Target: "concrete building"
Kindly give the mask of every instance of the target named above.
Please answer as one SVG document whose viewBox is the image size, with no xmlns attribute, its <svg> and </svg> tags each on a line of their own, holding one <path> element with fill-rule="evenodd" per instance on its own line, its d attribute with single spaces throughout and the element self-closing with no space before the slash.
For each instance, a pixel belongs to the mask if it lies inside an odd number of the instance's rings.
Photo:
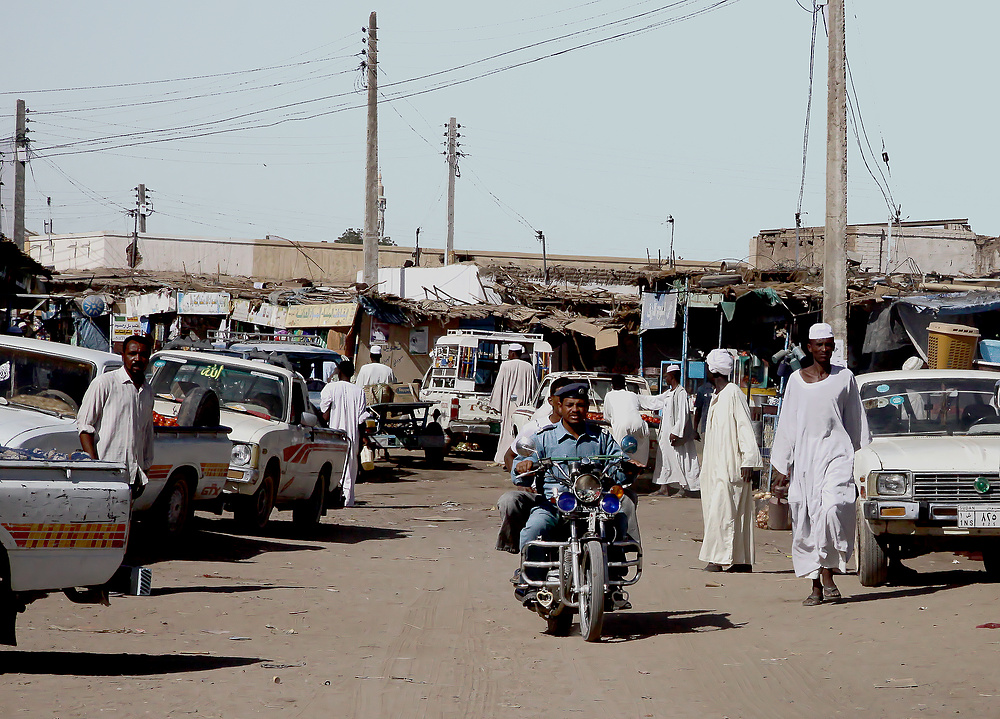
<svg viewBox="0 0 1000 719">
<path fill-rule="evenodd" d="M 194 274 L 213 274 L 246 277 L 264 281 L 284 281 L 294 279 L 307 279 L 317 284 L 354 284 L 363 263 L 363 246 L 350 244 L 297 242 L 272 235 L 259 239 L 233 238 L 219 239 L 141 234 L 138 239 L 139 269 L 151 272 L 178 272 Z M 28 251 L 37 262 L 60 272 L 128 268 L 128 250 L 132 241 L 132 235 L 107 232 L 35 236 L 31 238 Z M 591 272 L 605 270 L 637 270 L 649 266 L 647 258 L 565 256 L 549 254 L 549 267 L 577 268 Z M 459 251 L 455 254 L 458 262 L 474 262 L 481 266 L 511 264 L 523 269 L 534 268 L 541 278 L 542 258 L 540 254 L 498 251 Z M 413 260 L 414 250 L 408 247 L 379 246 L 379 267 L 400 267 Z M 442 267 L 443 249 L 420 248 L 420 267 Z M 678 261 L 679 269 L 702 267 L 702 263 Z"/>
<path fill-rule="evenodd" d="M 847 227 L 847 248 L 850 259 L 859 262 L 862 271 L 893 273 L 898 272 L 931 273 L 952 276 L 984 276 L 1000 269 L 1000 238 L 979 235 L 972 231 L 968 219 L 901 222 L 890 227 L 886 224 L 854 224 Z M 796 228 L 763 230 L 750 241 L 749 263 L 760 270 L 795 267 L 813 268 L 822 267 L 824 252 L 823 247 L 824 227 L 808 227 L 798 229 L 798 255 L 796 259 Z"/>
</svg>

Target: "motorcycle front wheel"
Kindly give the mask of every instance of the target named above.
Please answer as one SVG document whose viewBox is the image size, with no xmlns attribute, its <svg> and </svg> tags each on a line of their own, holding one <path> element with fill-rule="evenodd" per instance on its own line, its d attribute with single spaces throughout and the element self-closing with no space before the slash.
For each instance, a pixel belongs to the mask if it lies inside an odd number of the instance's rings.
<svg viewBox="0 0 1000 719">
<path fill-rule="evenodd" d="M 600 640 L 603 624 L 607 565 L 604 545 L 599 540 L 589 540 L 584 544 L 582 556 L 583 568 L 582 574 L 585 584 L 579 594 L 579 620 L 581 635 L 585 641 L 594 642 Z"/>
</svg>

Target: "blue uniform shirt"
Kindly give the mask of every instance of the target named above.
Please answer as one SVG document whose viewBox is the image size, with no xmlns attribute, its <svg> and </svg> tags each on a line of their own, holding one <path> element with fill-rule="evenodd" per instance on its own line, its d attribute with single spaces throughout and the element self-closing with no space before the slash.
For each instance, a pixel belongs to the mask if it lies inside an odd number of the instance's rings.
<svg viewBox="0 0 1000 719">
<path fill-rule="evenodd" d="M 588 422 L 579 437 L 574 437 L 561 422 L 541 429 L 535 436 L 535 452 L 525 458 L 532 460 L 537 468 L 540 458 L 571 457 L 579 458 L 600 455 L 611 455 L 620 453 L 620 447 L 609 432 L 597 425 Z M 561 472 L 549 469 L 544 478 L 544 494 L 548 497 L 554 496 L 556 487 L 565 486 L 566 482 Z M 525 485 L 535 481 L 533 476 L 531 480 L 517 479 L 516 462 L 511 472 L 514 483 Z M 611 474 L 615 482 L 623 482 L 624 476 L 620 469 Z"/>
</svg>

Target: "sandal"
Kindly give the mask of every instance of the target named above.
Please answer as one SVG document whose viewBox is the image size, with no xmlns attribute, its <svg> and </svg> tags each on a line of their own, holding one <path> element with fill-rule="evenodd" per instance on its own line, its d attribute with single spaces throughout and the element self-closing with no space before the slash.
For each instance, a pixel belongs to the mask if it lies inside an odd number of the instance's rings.
<svg viewBox="0 0 1000 719">
<path fill-rule="evenodd" d="M 802 606 L 816 606 L 822 604 L 824 600 L 823 596 L 811 594 L 802 602 Z"/>
<path fill-rule="evenodd" d="M 834 586 L 831 587 L 823 586 L 823 600 L 838 600 L 842 599 L 842 595 L 838 587 Z"/>
</svg>

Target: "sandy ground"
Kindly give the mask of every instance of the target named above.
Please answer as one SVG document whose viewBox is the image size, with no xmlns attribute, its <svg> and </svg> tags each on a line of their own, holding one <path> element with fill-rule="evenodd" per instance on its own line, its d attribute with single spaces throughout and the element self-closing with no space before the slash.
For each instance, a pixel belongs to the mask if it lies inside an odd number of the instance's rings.
<svg viewBox="0 0 1000 719">
<path fill-rule="evenodd" d="M 451 460 L 445 469 L 428 470 L 416 459 L 358 489 L 363 506 L 331 513 L 313 538 L 296 538 L 286 513 L 261 537 L 233 535 L 231 521 L 202 514 L 187 544 L 158 559 L 148 547 L 138 552 L 154 571 L 154 596 L 113 598 L 110 608 L 75 605 L 59 595 L 34 603 L 19 620 L 19 648 L 0 651 L 0 717 L 538 717 L 847 717 L 998 716 L 1000 696 L 995 674 L 1000 632 L 975 627 L 1000 620 L 997 586 L 986 582 L 980 563 L 941 554 L 913 561 L 922 576 L 911 586 L 865 590 L 853 575 L 840 579 L 846 602 L 812 608 L 801 607 L 809 583 L 790 574 L 789 533 L 759 531 L 754 575 L 707 574 L 699 570 L 700 505 L 697 500 L 644 498 L 640 504 L 647 572 L 632 593 L 634 610 L 608 616 L 602 643 L 586 644 L 577 633 L 561 639 L 543 635 L 544 622 L 515 603 L 508 580 L 517 560 L 495 550 L 494 500 L 508 485 L 499 470 L 468 459 Z"/>
</svg>

